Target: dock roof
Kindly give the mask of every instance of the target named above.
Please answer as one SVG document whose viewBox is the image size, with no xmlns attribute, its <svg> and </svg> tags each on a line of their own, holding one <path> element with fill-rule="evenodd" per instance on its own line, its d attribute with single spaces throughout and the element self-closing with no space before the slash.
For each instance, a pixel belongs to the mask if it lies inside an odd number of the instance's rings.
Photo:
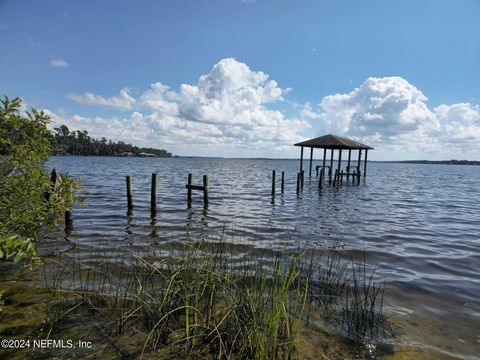
<svg viewBox="0 0 480 360">
<path fill-rule="evenodd" d="M 374 148 L 349 138 L 330 134 L 308 140 L 294 144 L 296 146 L 309 147 L 314 148 L 337 149 L 374 149 Z"/>
</svg>

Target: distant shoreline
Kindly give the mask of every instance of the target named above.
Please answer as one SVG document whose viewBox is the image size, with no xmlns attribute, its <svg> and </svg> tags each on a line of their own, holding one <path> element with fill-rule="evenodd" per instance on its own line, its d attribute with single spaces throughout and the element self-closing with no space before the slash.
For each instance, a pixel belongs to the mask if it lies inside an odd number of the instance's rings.
<svg viewBox="0 0 480 360">
<path fill-rule="evenodd" d="M 286 161 L 299 161 L 299 158 L 266 158 L 260 157 L 256 158 L 254 157 L 250 158 L 244 157 L 240 158 L 236 158 L 212 156 L 191 156 L 169 155 L 136 155 L 136 154 L 127 156 L 115 154 L 116 155 L 85 155 L 55 154 L 52 156 L 57 156 L 68 157 L 72 156 L 91 157 L 123 157 L 121 158 L 130 157 L 144 157 L 167 158 L 180 158 L 199 159 L 203 158 L 208 159 L 224 159 L 247 160 L 264 160 L 279 161 L 277 160 Z M 369 163 L 392 163 L 415 164 L 421 164 L 434 165 L 438 164 L 449 165 L 480 165 L 480 161 L 468 160 L 368 160 Z M 313 160 L 317 162 L 324 160 L 318 158 Z M 342 160 L 342 163 L 346 163 L 346 160 Z M 309 161 L 309 159 L 304 159 L 304 161 Z M 331 161 L 328 158 L 327 161 Z"/>
</svg>

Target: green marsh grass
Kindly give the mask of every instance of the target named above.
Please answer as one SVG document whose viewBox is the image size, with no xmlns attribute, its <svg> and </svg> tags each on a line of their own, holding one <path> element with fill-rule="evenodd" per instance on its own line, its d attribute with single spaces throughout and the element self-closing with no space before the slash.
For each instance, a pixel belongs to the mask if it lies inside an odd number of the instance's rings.
<svg viewBox="0 0 480 360">
<path fill-rule="evenodd" d="M 374 341 L 386 323 L 382 313 L 384 288 L 374 281 L 373 273 L 369 273 L 335 251 L 330 251 L 322 258 L 299 251 L 285 250 L 253 255 L 235 256 L 234 249 L 236 244 L 228 241 L 210 242 L 206 236 L 195 242 L 187 235 L 187 243 L 164 248 L 159 254 L 147 249 L 133 253 L 115 245 L 107 250 L 93 249 L 91 260 L 82 260 L 78 253 L 44 262 L 51 332 L 61 326 L 61 322 L 73 314 L 81 314 L 82 319 L 91 319 L 113 338 L 129 335 L 136 336 L 141 342 L 136 351 L 139 358 L 166 349 L 176 356 L 186 358 L 248 359 L 284 359 L 301 358 L 298 342 L 302 327 L 309 326 L 311 308 L 321 308 L 321 320 L 334 324 L 338 330 L 337 335 L 343 335 L 355 342 Z"/>
</svg>

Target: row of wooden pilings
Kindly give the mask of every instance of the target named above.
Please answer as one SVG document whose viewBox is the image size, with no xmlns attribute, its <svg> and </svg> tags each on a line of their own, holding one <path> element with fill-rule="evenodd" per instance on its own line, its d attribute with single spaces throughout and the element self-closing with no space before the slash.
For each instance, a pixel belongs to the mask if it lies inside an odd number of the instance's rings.
<svg viewBox="0 0 480 360">
<path fill-rule="evenodd" d="M 358 170 L 350 174 L 348 167 L 346 172 L 336 170 L 332 180 L 332 171 L 331 167 L 325 167 L 317 166 L 318 188 L 321 189 L 325 178 L 325 169 L 328 168 L 328 183 L 337 187 L 342 184 L 344 176 L 349 181 L 350 175 L 352 178 L 352 183 L 360 183 L 361 172 Z M 203 185 L 192 185 L 192 174 L 189 172 L 186 186 L 187 192 L 187 205 L 190 209 L 192 205 L 192 190 L 203 191 L 203 200 L 204 208 L 208 210 L 208 175 L 203 175 Z M 152 172 L 151 179 L 150 212 L 153 219 L 156 216 L 157 210 L 157 174 Z M 134 207 L 132 185 L 130 176 L 126 176 L 127 208 L 127 215 L 131 215 Z M 297 173 L 296 184 L 296 193 L 299 194 L 304 185 L 304 170 Z M 73 224 L 71 212 L 66 210 L 65 215 L 65 229 L 71 229 Z M 276 171 L 272 170 L 272 182 L 271 195 L 275 197 L 276 191 Z M 51 179 L 54 186 L 60 180 L 57 176 L 55 168 L 52 170 Z M 281 193 L 283 194 L 285 190 L 285 172 L 281 171 Z"/>
<path fill-rule="evenodd" d="M 192 185 L 192 175 L 190 172 L 188 175 L 186 187 L 187 191 L 187 205 L 189 209 L 192 204 L 192 190 L 198 190 L 203 192 L 203 198 L 204 208 L 207 209 L 208 207 L 208 176 L 203 174 L 203 185 Z M 150 211 L 152 218 L 156 216 L 157 208 L 157 174 L 152 172 L 151 181 Z M 133 202 L 133 196 L 130 176 L 126 176 L 127 204 L 127 214 L 131 216 L 134 205 Z"/>
<path fill-rule="evenodd" d="M 331 167 L 327 167 L 317 166 L 316 171 L 317 176 L 318 180 L 318 188 L 322 189 L 325 178 L 325 169 L 328 168 L 328 182 L 331 186 L 333 181 L 333 187 L 337 187 L 343 184 L 344 177 L 346 178 L 346 182 L 350 181 L 350 176 L 352 179 L 352 184 L 360 183 L 361 174 L 361 170 L 355 170 L 351 173 L 348 167 L 346 171 L 336 169 L 336 170 L 334 175 L 332 179 L 332 171 Z M 296 182 L 296 192 L 298 195 L 304 186 L 304 170 L 297 173 Z M 276 191 L 276 170 L 272 170 L 272 182 L 271 195 L 275 197 Z M 281 173 L 281 193 L 284 194 L 285 182 L 285 173 L 283 170 Z"/>
</svg>

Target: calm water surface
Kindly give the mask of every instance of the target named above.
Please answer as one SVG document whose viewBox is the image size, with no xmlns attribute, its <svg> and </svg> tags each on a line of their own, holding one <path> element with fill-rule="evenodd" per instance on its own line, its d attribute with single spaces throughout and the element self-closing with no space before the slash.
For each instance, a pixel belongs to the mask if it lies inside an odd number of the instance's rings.
<svg viewBox="0 0 480 360">
<path fill-rule="evenodd" d="M 397 332 L 395 343 L 397 351 L 423 350 L 461 358 L 479 358 L 480 349 L 480 166 L 460 166 L 369 163 L 367 179 L 358 186 L 345 185 L 337 190 L 327 186 L 319 192 L 314 175 L 310 181 L 307 173 L 303 192 L 297 197 L 295 190 L 295 179 L 299 162 L 287 160 L 245 160 L 233 159 L 57 157 L 51 162 L 57 169 L 83 179 L 85 204 L 74 210 L 74 229 L 68 240 L 87 249 L 99 239 L 110 239 L 127 247 L 154 244 L 161 246 L 162 241 L 174 241 L 185 233 L 185 226 L 207 229 L 209 233 L 225 232 L 242 240 L 250 250 L 280 248 L 286 245 L 317 251 L 340 244 L 345 255 L 362 261 L 365 255 L 367 264 L 377 267 L 377 275 L 387 280 L 386 305 Z M 187 210 L 185 186 L 188 172 L 193 173 L 193 183 L 201 186 L 202 174 L 209 174 L 209 211 L 203 211 L 202 194 L 195 191 L 192 208 Z M 156 221 L 152 223 L 149 212 L 151 172 L 158 172 L 158 211 Z M 132 176 L 135 209 L 129 221 L 126 215 L 125 175 Z M 277 169 L 277 180 L 285 170 L 285 193 L 280 195 L 280 182 L 277 183 L 277 196 L 271 201 L 271 170 Z M 85 259 L 90 254 L 85 250 Z"/>
</svg>

